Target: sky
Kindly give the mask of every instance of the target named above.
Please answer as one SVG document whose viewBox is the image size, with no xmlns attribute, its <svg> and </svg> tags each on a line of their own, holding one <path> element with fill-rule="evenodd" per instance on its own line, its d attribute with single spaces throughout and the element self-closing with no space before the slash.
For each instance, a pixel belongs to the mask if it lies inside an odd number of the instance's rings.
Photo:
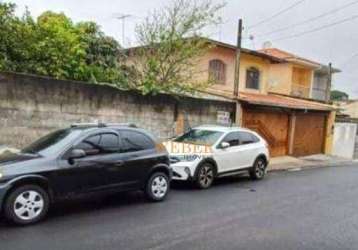
<svg viewBox="0 0 358 250">
<path fill-rule="evenodd" d="M 244 37 L 243 46 L 252 49 L 261 49 L 264 43 L 269 41 L 272 47 L 279 48 L 324 64 L 332 62 L 334 67 L 341 69 L 343 73 L 335 74 L 333 81 L 333 88 L 347 92 L 353 98 L 358 98 L 358 73 L 356 69 L 358 65 L 358 0 L 353 0 L 226 0 L 226 6 L 218 13 L 223 19 L 223 24 L 206 30 L 208 37 L 228 43 L 235 44 L 237 33 L 237 20 L 242 17 L 244 24 Z M 170 4 L 171 0 L 49 0 L 5 0 L 17 4 L 19 15 L 23 12 L 26 5 L 34 17 L 47 10 L 64 13 L 75 21 L 94 21 L 100 25 L 105 33 L 114 37 L 122 44 L 128 47 L 136 44 L 135 39 L 135 26 L 152 10 Z M 115 18 L 124 14 L 131 16 L 125 19 L 124 40 L 123 36 L 123 22 Z M 287 27 L 288 29 L 275 33 L 270 32 Z M 298 26 L 293 25 L 311 19 L 314 19 Z M 217 3 L 222 3 L 222 0 L 212 0 Z M 250 36 L 254 38 L 250 40 Z"/>
</svg>

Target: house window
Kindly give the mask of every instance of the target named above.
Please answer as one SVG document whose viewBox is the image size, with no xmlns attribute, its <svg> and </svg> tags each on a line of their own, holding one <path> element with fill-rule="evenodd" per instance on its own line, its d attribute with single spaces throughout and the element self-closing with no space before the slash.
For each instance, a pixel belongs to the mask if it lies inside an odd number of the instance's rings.
<svg viewBox="0 0 358 250">
<path fill-rule="evenodd" d="M 260 74 L 259 70 L 255 68 L 251 67 L 252 68 L 247 69 L 246 76 L 246 88 L 259 90 Z"/>
<path fill-rule="evenodd" d="M 211 60 L 209 63 L 209 80 L 213 82 L 215 84 L 225 84 L 226 76 L 226 66 L 223 61 L 215 59 L 216 60 Z"/>
</svg>

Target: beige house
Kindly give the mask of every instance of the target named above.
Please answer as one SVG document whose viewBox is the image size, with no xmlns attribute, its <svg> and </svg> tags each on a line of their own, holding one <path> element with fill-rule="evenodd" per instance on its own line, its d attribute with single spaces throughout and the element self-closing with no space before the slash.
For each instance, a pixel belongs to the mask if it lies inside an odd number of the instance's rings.
<svg viewBox="0 0 358 250">
<path fill-rule="evenodd" d="M 264 94 L 273 93 L 295 97 L 320 101 L 325 101 L 327 93 L 329 93 L 328 86 L 329 71 L 328 66 L 309 60 L 275 48 L 256 51 L 246 49 L 242 49 L 240 68 L 240 78 L 239 91 L 257 94 Z M 199 80 L 207 80 L 210 74 L 217 75 L 218 83 L 210 88 L 213 90 L 225 94 L 233 94 L 235 75 L 235 55 L 236 47 L 228 44 L 212 40 L 207 41 L 216 44 L 216 47 L 210 50 L 200 61 L 199 65 L 201 74 Z M 248 83 L 248 74 L 257 77 L 256 83 Z M 333 73 L 341 72 L 337 69 L 333 69 Z"/>
<path fill-rule="evenodd" d="M 257 51 L 242 48 L 239 77 L 239 97 L 234 96 L 236 47 L 229 44 L 207 39 L 208 43 L 215 45 L 203 56 L 198 61 L 198 72 L 201 72 L 194 81 L 202 81 L 213 80 L 214 84 L 205 92 L 238 101 L 236 113 L 232 114 L 232 118 L 238 125 L 252 129 L 258 132 L 267 140 L 272 156 L 291 155 L 298 156 L 323 153 L 331 154 L 332 142 L 332 131 L 335 118 L 335 109 L 324 101 L 329 93 L 328 78 L 328 67 L 321 64 L 278 49 L 269 49 Z M 335 74 L 340 70 L 334 70 Z"/>
<path fill-rule="evenodd" d="M 340 102 L 339 103 L 339 108 L 341 109 L 341 113 L 345 115 L 347 115 L 351 118 L 353 118 L 358 119 L 358 100 L 348 100 L 350 101 Z"/>
</svg>

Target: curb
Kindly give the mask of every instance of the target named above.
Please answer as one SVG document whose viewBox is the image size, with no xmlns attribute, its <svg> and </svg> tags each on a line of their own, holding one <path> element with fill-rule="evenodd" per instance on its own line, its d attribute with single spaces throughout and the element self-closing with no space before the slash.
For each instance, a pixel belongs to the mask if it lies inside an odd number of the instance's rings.
<svg viewBox="0 0 358 250">
<path fill-rule="evenodd" d="M 294 167 L 290 168 L 276 169 L 268 170 L 268 172 L 286 172 L 284 171 L 290 172 L 301 171 L 305 170 L 321 168 L 334 167 L 339 167 L 342 165 L 347 165 L 352 166 L 357 164 L 358 162 L 358 160 L 353 160 L 355 161 L 349 160 L 348 161 L 344 161 L 332 163 L 322 163 L 309 165 L 299 166 Z"/>
</svg>

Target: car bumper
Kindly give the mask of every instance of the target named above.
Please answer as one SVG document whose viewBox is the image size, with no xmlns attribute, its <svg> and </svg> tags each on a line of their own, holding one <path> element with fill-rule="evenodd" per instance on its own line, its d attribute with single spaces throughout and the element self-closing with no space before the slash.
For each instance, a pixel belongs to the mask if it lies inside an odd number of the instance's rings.
<svg viewBox="0 0 358 250">
<path fill-rule="evenodd" d="M 192 180 L 194 178 L 196 169 L 197 163 L 193 162 L 178 162 L 180 163 L 171 164 L 171 167 L 173 171 L 173 180 L 184 181 Z"/>
</svg>

